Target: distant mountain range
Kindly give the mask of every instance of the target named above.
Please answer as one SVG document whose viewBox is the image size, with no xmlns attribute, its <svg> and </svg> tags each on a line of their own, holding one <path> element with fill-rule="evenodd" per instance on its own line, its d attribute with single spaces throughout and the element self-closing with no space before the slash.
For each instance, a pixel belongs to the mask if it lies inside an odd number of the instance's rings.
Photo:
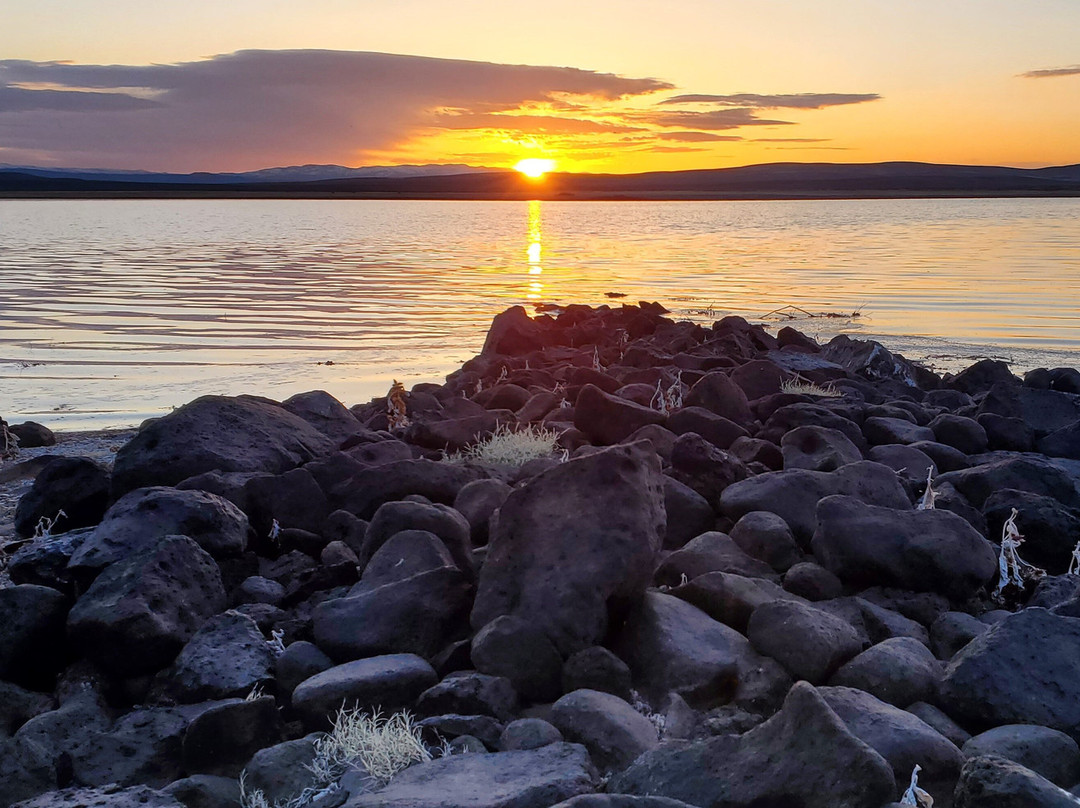
<svg viewBox="0 0 1080 808">
<path fill-rule="evenodd" d="M 552 173 L 537 182 L 512 171 L 463 165 L 394 166 L 354 168 L 320 165 L 274 168 L 242 173 L 169 174 L 146 172 L 32 168 L 0 165 L 0 197 L 225 197 L 505 199 L 738 199 L 1047 196 L 1080 196 L 1080 165 L 1033 169 L 898 162 L 862 164 L 776 163 L 735 168 L 630 174 L 586 174 Z"/>
</svg>

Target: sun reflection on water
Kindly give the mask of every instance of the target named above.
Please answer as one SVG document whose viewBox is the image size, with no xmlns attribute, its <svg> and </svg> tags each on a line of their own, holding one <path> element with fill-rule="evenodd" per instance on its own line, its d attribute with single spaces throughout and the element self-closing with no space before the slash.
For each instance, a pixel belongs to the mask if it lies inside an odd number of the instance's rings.
<svg viewBox="0 0 1080 808">
<path fill-rule="evenodd" d="M 537 276 L 542 274 L 543 270 L 541 262 L 542 248 L 542 215 L 541 202 L 537 200 L 530 200 L 528 211 L 528 244 L 526 250 L 528 265 L 528 272 L 530 276 Z M 543 291 L 543 284 L 534 278 L 528 285 L 527 299 L 540 299 Z"/>
</svg>

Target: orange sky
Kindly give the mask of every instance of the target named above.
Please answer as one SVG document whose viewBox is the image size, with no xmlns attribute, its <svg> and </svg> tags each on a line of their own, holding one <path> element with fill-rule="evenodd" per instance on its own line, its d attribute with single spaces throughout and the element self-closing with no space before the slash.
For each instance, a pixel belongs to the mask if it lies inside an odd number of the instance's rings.
<svg viewBox="0 0 1080 808">
<path fill-rule="evenodd" d="M 486 0 L 304 0 L 191 0 L 179 5 L 122 0 L 0 2 L 0 163 L 181 171 L 227 171 L 310 163 L 344 164 L 459 163 L 507 167 L 528 156 L 555 159 L 560 170 L 627 172 L 717 167 L 779 161 L 865 162 L 899 160 L 1028 166 L 1080 163 L 1080 4 L 1073 0 L 904 0 L 762 0 L 752 3 L 717 0 L 611 0 L 533 3 Z"/>
</svg>

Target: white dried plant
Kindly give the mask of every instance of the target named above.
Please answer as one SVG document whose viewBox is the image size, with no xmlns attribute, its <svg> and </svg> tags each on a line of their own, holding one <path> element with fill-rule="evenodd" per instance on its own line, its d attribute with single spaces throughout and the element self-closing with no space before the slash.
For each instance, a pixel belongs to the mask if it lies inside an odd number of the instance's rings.
<svg viewBox="0 0 1080 808">
<path fill-rule="evenodd" d="M 681 370 L 673 382 L 666 390 L 662 386 L 662 380 L 658 380 L 656 390 L 650 402 L 650 407 L 655 410 L 667 414 L 683 407 L 684 404 L 682 390 Z"/>
<path fill-rule="evenodd" d="M 835 398 L 844 395 L 831 385 L 820 385 L 806 379 L 798 374 L 794 374 L 792 378 L 782 381 L 780 390 L 784 393 Z"/>
<path fill-rule="evenodd" d="M 602 372 L 606 369 L 604 367 L 601 363 L 600 358 L 598 351 L 598 346 L 594 346 L 594 350 L 592 367 L 594 371 Z"/>
<path fill-rule="evenodd" d="M 276 543 L 279 539 L 280 535 L 282 529 L 278 520 L 274 517 L 268 534 L 268 539 Z"/>
<path fill-rule="evenodd" d="M 508 369 L 506 365 L 502 365 L 500 373 L 496 380 L 496 384 L 500 384 L 504 382 L 508 377 Z"/>
<path fill-rule="evenodd" d="M 267 641 L 270 647 L 272 652 L 276 657 L 284 654 L 286 649 L 284 643 L 284 630 L 279 628 L 271 631 L 271 639 Z"/>
<path fill-rule="evenodd" d="M 1078 541 L 1072 552 L 1069 566 L 1067 574 L 1072 575 L 1080 575 L 1080 541 Z"/>
<path fill-rule="evenodd" d="M 555 430 L 532 425 L 517 429 L 501 424 L 492 435 L 462 450 L 447 455 L 446 460 L 455 463 L 473 462 L 484 465 L 506 465 L 519 466 L 531 460 L 558 455 L 560 448 L 557 443 L 561 433 Z"/>
<path fill-rule="evenodd" d="M 17 436 L 9 430 L 8 425 L 0 419 L 0 461 L 7 460 L 12 460 L 17 457 L 19 449 L 19 440 Z"/>
<path fill-rule="evenodd" d="M 239 778 L 241 808 L 302 808 L 317 799 L 338 789 L 337 782 L 349 769 L 361 770 L 378 785 L 383 785 L 391 780 L 395 774 L 414 763 L 432 760 L 433 756 L 422 742 L 419 729 L 408 712 L 401 712 L 384 718 L 377 708 L 369 713 L 356 708 L 341 708 L 335 717 L 332 728 L 314 741 L 314 757 L 306 767 L 312 775 L 313 783 L 294 796 L 271 803 L 261 789 L 248 789 L 245 770 Z"/>
<path fill-rule="evenodd" d="M 630 692 L 631 698 L 631 705 L 636 712 L 648 719 L 655 729 L 658 738 L 662 738 L 666 729 L 666 716 L 661 713 L 653 711 L 652 707 L 648 704 L 637 690 L 632 689 Z"/>
<path fill-rule="evenodd" d="M 248 702 L 256 701 L 264 696 L 264 692 L 262 686 L 257 683 L 247 695 L 244 700 Z"/>
<path fill-rule="evenodd" d="M 1002 600 L 1002 593 L 1006 586 L 1012 585 L 1023 591 L 1027 581 L 1036 580 L 1045 576 L 1046 572 L 1022 560 L 1018 554 L 1018 549 L 1024 540 L 1016 525 L 1018 510 L 1013 508 L 1003 527 L 999 560 L 999 582 L 992 596 L 995 600 Z"/>
<path fill-rule="evenodd" d="M 67 517 L 66 511 L 60 509 L 53 518 L 43 516 L 39 518 L 34 530 L 32 538 L 35 540 L 52 538 L 52 530 L 60 519 Z"/>
<path fill-rule="evenodd" d="M 935 500 L 940 496 L 940 492 L 934 490 L 932 485 L 933 477 L 933 466 L 927 468 L 927 476 L 926 489 L 917 506 L 917 510 L 935 510 Z"/>
<path fill-rule="evenodd" d="M 921 766 L 916 764 L 912 772 L 909 786 L 903 795 L 900 801 L 901 805 L 915 806 L 918 808 L 932 808 L 934 803 L 932 796 L 924 790 L 918 786 L 918 774 L 921 770 Z"/>
<path fill-rule="evenodd" d="M 420 731 L 409 712 L 403 711 L 384 718 L 378 709 L 368 713 L 357 708 L 347 709 L 343 707 L 336 716 L 331 731 L 315 741 L 315 756 L 309 767 L 318 783 L 327 784 L 335 781 L 350 768 L 360 769 L 380 784 L 388 783 L 399 771 L 415 763 L 431 760 L 432 756 L 421 740 Z"/>
</svg>

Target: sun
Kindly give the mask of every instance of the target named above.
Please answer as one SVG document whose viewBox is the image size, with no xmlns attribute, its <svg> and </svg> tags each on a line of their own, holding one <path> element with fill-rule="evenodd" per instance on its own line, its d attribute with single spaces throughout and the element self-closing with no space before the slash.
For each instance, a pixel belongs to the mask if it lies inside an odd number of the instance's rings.
<svg viewBox="0 0 1080 808">
<path fill-rule="evenodd" d="M 554 170 L 556 166 L 555 161 L 550 159 L 532 158 L 520 160 L 514 167 L 515 170 L 532 179 L 539 179 L 545 174 Z"/>
</svg>

